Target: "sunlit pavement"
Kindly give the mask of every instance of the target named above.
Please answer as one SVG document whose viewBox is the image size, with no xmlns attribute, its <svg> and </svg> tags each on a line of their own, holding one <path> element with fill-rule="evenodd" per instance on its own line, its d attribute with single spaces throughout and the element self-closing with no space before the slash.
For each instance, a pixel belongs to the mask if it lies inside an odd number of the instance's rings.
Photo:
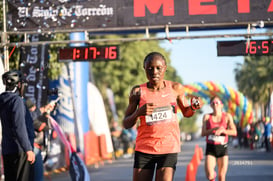
<svg viewBox="0 0 273 181">
<path fill-rule="evenodd" d="M 267 153 L 262 150 L 254 150 L 234 148 L 229 147 L 229 154 L 230 158 L 228 171 L 226 179 L 228 181 L 239 181 L 243 180 L 250 181 L 273 181 L 273 153 Z M 132 180 L 132 176 L 133 158 L 121 158 L 110 163 L 105 162 L 105 164 L 101 165 L 97 168 L 91 167 L 88 168 L 90 175 L 92 181 L 128 181 Z M 182 146 L 182 150 L 179 156 L 178 161 L 177 168 L 174 181 L 185 181 L 186 170 L 187 166 L 191 159 L 193 155 L 196 144 L 197 144 L 202 148 L 205 153 L 205 139 L 200 139 L 189 142 L 184 142 Z M 63 172 L 65 173 L 55 174 L 50 177 L 45 178 L 46 181 L 66 181 L 71 180 L 68 172 Z M 199 165 L 196 177 L 196 181 L 206 181 L 204 169 L 204 158 Z"/>
<path fill-rule="evenodd" d="M 226 180 L 229 181 L 239 181 L 243 180 L 250 181 L 273 181 L 273 152 L 268 153 L 263 150 L 256 150 L 233 148 L 229 145 L 229 163 L 227 175 Z M 199 144 L 203 149 L 205 153 L 205 138 L 200 140 L 189 143 L 184 144 L 184 149 L 182 149 L 181 155 L 182 159 L 184 155 L 189 155 L 192 151 L 190 150 L 194 148 L 194 144 Z M 196 178 L 197 181 L 206 181 L 204 169 L 204 158 L 198 168 L 198 172 Z M 185 171 L 186 167 L 182 165 L 182 169 L 184 173 L 180 175 L 180 174 L 176 175 L 175 180 L 185 180 Z M 180 169 L 178 166 L 178 170 Z"/>
</svg>

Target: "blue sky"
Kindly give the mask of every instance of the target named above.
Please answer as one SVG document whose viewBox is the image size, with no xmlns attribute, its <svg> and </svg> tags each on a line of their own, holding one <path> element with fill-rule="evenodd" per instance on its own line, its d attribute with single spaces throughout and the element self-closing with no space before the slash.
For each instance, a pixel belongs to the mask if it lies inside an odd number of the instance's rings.
<svg viewBox="0 0 273 181">
<path fill-rule="evenodd" d="M 218 38 L 194 39 L 174 40 L 170 43 L 169 41 L 162 41 L 160 45 L 167 50 L 170 50 L 171 54 L 171 63 L 176 69 L 183 80 L 184 84 L 187 84 L 195 82 L 213 81 L 219 83 L 220 83 L 238 90 L 235 80 L 235 75 L 234 70 L 236 66 L 236 63 L 244 63 L 244 57 L 242 56 L 217 57 L 217 41 L 240 40 L 245 39 L 240 37 L 238 38 Z M 188 35 L 207 35 L 220 34 L 247 33 L 247 29 L 243 30 L 210 31 L 194 32 L 189 32 Z M 184 32 L 173 32 L 169 33 L 170 37 L 180 36 L 184 36 L 187 34 Z M 164 38 L 165 33 L 161 33 L 157 35 Z M 251 34 L 258 31 L 260 30 L 252 30 Z"/>
</svg>

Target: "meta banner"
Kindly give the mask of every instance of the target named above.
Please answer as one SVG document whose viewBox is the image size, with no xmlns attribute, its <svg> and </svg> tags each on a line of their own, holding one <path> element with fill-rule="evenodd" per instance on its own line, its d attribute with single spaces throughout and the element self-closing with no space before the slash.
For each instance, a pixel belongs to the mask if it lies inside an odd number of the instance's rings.
<svg viewBox="0 0 273 181">
<path fill-rule="evenodd" d="M 198 27 L 204 27 L 212 26 L 216 27 L 231 28 L 240 24 L 241 25 L 263 21 L 265 26 L 273 24 L 273 0 L 155 0 L 69 0 L 47 1 L 35 0 L 31 1 L 17 0 L 8 0 L 8 21 L 7 25 L 9 31 L 41 31 L 45 30 L 78 29 L 86 30 L 87 29 L 100 29 L 112 31 L 119 29 L 131 29 L 135 27 L 156 27 L 164 25 L 168 25 Z"/>
</svg>

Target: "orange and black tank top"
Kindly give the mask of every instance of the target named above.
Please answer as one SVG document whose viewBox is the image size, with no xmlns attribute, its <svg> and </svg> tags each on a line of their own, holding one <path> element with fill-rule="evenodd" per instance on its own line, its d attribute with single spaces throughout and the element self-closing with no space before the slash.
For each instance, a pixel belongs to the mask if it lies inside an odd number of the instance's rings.
<svg viewBox="0 0 273 181">
<path fill-rule="evenodd" d="M 221 120 L 220 122 L 214 122 L 212 118 L 212 116 L 210 113 L 209 120 L 207 122 L 206 127 L 207 129 L 211 129 L 217 127 L 221 127 L 221 126 L 225 128 L 226 130 L 227 128 L 227 124 L 226 115 L 223 111 L 222 115 Z M 227 144 L 228 140 L 228 135 L 222 135 L 218 136 L 211 134 L 212 135 L 208 135 L 206 138 L 207 143 L 213 144 L 216 145 L 222 144 L 221 145 Z"/>
<path fill-rule="evenodd" d="M 138 127 L 135 150 L 145 153 L 153 154 L 157 154 L 176 153 L 180 152 L 180 133 L 178 121 L 176 113 L 177 107 L 176 99 L 176 95 L 172 87 L 172 82 L 164 80 L 165 88 L 159 91 L 152 91 L 147 88 L 147 83 L 140 85 L 140 89 L 141 93 L 140 98 L 139 107 L 141 107 L 147 103 L 153 103 L 157 105 L 157 108 L 155 108 L 152 115 L 140 116 L 140 123 Z"/>
</svg>

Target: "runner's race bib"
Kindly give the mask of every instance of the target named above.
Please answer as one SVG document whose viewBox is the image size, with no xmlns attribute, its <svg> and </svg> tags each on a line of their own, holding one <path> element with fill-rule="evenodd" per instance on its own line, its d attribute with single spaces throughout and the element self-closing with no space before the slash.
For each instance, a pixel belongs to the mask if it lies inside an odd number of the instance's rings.
<svg viewBox="0 0 273 181">
<path fill-rule="evenodd" d="M 225 143 L 225 136 L 219 136 L 213 135 L 209 135 L 208 138 L 209 141 L 211 141 L 223 144 Z"/>
<path fill-rule="evenodd" d="M 165 107 L 161 107 L 155 108 L 152 114 L 153 115 L 147 115 L 145 116 L 146 124 L 149 125 L 155 124 L 161 122 L 168 121 L 166 120 L 171 120 L 173 115 L 173 110 L 171 106 L 163 106 Z"/>
</svg>

